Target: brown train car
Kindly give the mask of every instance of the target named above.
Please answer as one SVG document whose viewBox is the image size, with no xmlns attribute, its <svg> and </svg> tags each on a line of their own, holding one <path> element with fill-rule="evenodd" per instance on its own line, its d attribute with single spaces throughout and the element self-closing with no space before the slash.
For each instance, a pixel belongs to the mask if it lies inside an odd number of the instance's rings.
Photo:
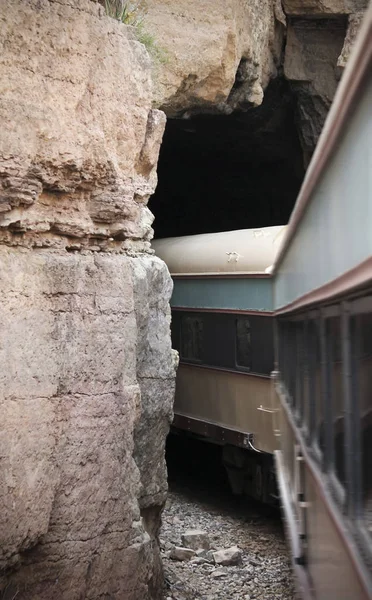
<svg viewBox="0 0 372 600">
<path fill-rule="evenodd" d="M 172 342 L 180 357 L 176 383 L 173 431 L 184 432 L 222 446 L 223 461 L 234 492 L 249 495 L 268 503 L 278 503 L 273 462 L 273 452 L 276 447 L 273 419 L 276 409 L 273 405 L 273 386 L 271 375 L 274 364 L 274 344 L 272 278 L 271 271 L 285 227 L 269 227 L 164 239 L 153 242 L 155 251 L 167 264 L 174 282 L 174 289 L 171 301 L 172 311 Z"/>
</svg>

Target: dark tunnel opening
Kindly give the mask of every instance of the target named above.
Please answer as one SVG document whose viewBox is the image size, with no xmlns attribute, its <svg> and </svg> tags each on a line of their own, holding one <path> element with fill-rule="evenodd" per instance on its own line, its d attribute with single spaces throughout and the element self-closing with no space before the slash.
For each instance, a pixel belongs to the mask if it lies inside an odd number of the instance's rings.
<svg viewBox="0 0 372 600">
<path fill-rule="evenodd" d="M 303 155 L 294 121 L 295 103 L 287 82 L 281 77 L 271 82 L 266 91 L 263 105 L 244 112 L 235 112 L 230 115 L 200 115 L 190 118 L 168 119 L 158 162 L 158 186 L 148 205 L 155 216 L 154 229 L 156 238 L 278 225 L 287 223 L 304 175 Z"/>
</svg>

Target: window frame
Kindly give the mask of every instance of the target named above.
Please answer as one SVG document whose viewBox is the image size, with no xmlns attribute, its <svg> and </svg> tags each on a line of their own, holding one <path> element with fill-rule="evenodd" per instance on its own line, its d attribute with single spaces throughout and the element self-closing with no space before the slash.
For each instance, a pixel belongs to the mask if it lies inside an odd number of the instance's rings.
<svg viewBox="0 0 372 600">
<path fill-rule="evenodd" d="M 368 546 L 371 553 L 372 533 L 367 530 L 367 524 L 365 518 L 365 509 L 363 497 L 363 465 L 362 467 L 363 455 L 362 445 L 363 431 L 361 425 L 361 412 L 358 376 L 359 375 L 358 362 L 360 358 L 357 354 L 359 347 L 360 337 L 359 339 L 360 330 L 356 325 L 356 318 L 363 315 L 372 315 L 372 292 L 364 296 L 350 301 L 349 305 L 351 326 L 350 330 L 351 368 L 351 405 L 353 409 L 352 430 L 351 428 L 352 443 L 355 443 L 353 457 L 353 475 L 355 483 L 355 493 L 353 498 L 353 502 L 350 508 L 352 517 L 355 519 L 356 527 L 363 544 Z"/>
<path fill-rule="evenodd" d="M 192 364 L 204 364 L 205 345 L 204 334 L 204 329 L 205 327 L 203 313 L 201 312 L 188 312 L 186 311 L 181 314 L 180 321 L 179 349 L 179 353 L 180 359 L 183 363 Z M 202 341 L 201 346 L 201 358 L 193 358 L 185 357 L 182 352 L 183 348 L 184 337 L 183 324 L 185 318 L 190 316 L 196 319 L 201 318 L 203 329 Z"/>
<path fill-rule="evenodd" d="M 349 528 L 365 557 L 367 565 L 372 565 L 372 530 L 368 527 L 362 490 L 363 480 L 362 452 L 363 428 L 361 424 L 361 402 L 357 383 L 358 375 L 359 357 L 357 351 L 361 346 L 356 325 L 358 316 L 364 314 L 372 315 L 372 288 L 370 283 L 368 287 L 333 300 L 320 303 L 315 307 L 277 317 L 276 322 L 277 341 L 276 346 L 278 353 L 276 357 L 279 374 L 280 389 L 310 458 L 318 465 L 325 486 L 345 516 Z M 303 401 L 301 419 L 296 413 L 300 400 L 291 399 L 288 388 L 287 371 L 291 353 L 288 349 L 288 323 L 302 321 L 305 331 L 307 321 L 315 316 L 319 315 L 322 330 L 321 343 L 322 393 L 322 416 L 325 426 L 323 457 L 314 443 L 314 430 L 315 406 L 312 400 L 311 413 L 311 436 L 306 435 L 306 422 Z M 332 398 L 332 354 L 327 336 L 327 320 L 334 317 L 340 318 L 341 371 L 342 383 L 342 398 L 345 416 L 345 427 L 342 451 L 345 463 L 345 486 L 338 478 L 335 467 L 336 448 L 331 446 L 334 442 Z M 310 345 L 305 337 L 305 347 L 311 352 Z M 367 399 L 367 411 L 369 414 L 369 403 Z"/>
<path fill-rule="evenodd" d="M 246 372 L 251 374 L 254 373 L 252 366 L 253 355 L 252 348 L 252 324 L 250 315 L 236 315 L 235 320 L 234 318 L 235 348 L 234 363 L 237 371 Z M 242 365 L 238 363 L 238 336 L 237 329 L 238 321 L 242 319 L 246 319 L 249 323 L 249 328 L 250 342 L 249 340 L 250 348 L 250 362 L 251 366 L 249 367 Z"/>
<path fill-rule="evenodd" d="M 331 492 L 334 498 L 341 508 L 345 508 L 347 491 L 346 485 L 340 479 L 337 474 L 336 463 L 335 438 L 334 425 L 334 404 L 333 373 L 332 371 L 334 363 L 330 340 L 327 329 L 327 326 L 330 319 L 339 319 L 341 353 L 340 357 L 341 369 L 341 379 L 343 376 L 343 367 L 344 363 L 343 346 L 342 311 L 342 306 L 340 303 L 323 308 L 324 328 L 325 339 L 324 343 L 325 353 L 325 384 L 326 388 L 325 393 L 325 425 L 326 431 L 324 461 L 324 470 L 329 478 Z M 345 400 L 345 392 L 343 384 L 342 386 L 342 405 L 344 410 Z"/>
</svg>

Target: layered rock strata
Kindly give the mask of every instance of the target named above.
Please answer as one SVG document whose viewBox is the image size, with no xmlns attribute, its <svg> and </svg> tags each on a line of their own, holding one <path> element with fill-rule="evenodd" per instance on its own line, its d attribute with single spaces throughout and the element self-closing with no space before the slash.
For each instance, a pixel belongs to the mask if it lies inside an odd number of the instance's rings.
<svg viewBox="0 0 372 600">
<path fill-rule="evenodd" d="M 156 164 L 166 117 L 151 107 L 152 93 L 150 58 L 129 28 L 107 17 L 98 3 L 87 0 L 16 0 L 10 3 L 2 0 L 0 75 L 2 81 L 0 163 L 0 391 L 1 414 L 0 465 L 0 597 L 27 600 L 121 598 L 128 600 L 156 599 L 159 594 L 160 562 L 156 536 L 166 492 L 164 444 L 172 414 L 175 368 L 169 335 L 171 282 L 166 266 L 149 252 L 152 216 L 145 205 L 156 184 Z"/>
</svg>

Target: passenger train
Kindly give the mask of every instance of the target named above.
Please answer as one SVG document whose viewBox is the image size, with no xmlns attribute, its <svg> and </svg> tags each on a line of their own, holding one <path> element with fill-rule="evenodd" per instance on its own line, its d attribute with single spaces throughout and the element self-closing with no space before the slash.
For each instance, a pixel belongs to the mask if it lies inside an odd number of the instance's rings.
<svg viewBox="0 0 372 600">
<path fill-rule="evenodd" d="M 276 389 L 280 402 L 280 450 L 275 452 L 279 487 L 290 541 L 300 597 L 321 600 L 366 600 L 372 598 L 372 6 L 370 6 L 353 53 L 343 77 L 295 206 L 274 269 L 274 300 L 276 331 Z"/>
<path fill-rule="evenodd" d="M 274 366 L 273 290 L 271 270 L 285 230 L 283 226 L 157 240 L 153 244 L 157 255 L 167 263 L 174 282 L 174 289 L 171 301 L 172 311 L 172 341 L 181 358 L 177 375 L 173 428 L 193 434 L 223 446 L 223 459 L 233 491 L 237 493 L 246 493 L 266 503 L 277 503 L 277 496 L 273 463 L 273 451 L 277 447 L 273 423 L 273 383 L 270 376 Z"/>
</svg>

